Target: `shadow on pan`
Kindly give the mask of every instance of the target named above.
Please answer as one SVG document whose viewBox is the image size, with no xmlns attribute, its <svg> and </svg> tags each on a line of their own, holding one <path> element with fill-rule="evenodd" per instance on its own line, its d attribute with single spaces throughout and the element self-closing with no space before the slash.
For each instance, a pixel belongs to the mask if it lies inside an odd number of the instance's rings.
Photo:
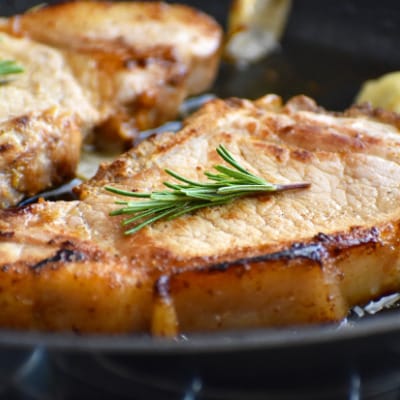
<svg viewBox="0 0 400 400">
<path fill-rule="evenodd" d="M 85 398 L 186 399 L 349 399 L 354 400 L 363 398 L 390 399 L 400 398 L 400 314 L 395 310 L 342 326 L 318 326 L 295 329 L 200 334 L 174 341 L 166 341 L 143 336 L 100 337 L 0 331 L 0 398 L 15 398 L 76 399 Z M 377 7 L 374 1 L 326 1 L 310 0 L 306 2 L 295 1 L 281 47 L 266 59 L 245 69 L 223 64 L 212 92 L 221 97 L 233 96 L 255 98 L 270 92 L 281 95 L 285 99 L 301 93 L 311 96 L 328 109 L 340 110 L 350 105 L 363 81 L 400 68 L 398 41 L 400 34 L 400 2 L 384 0 Z M 197 1 L 187 2 L 213 14 L 224 25 L 229 2 Z M 7 15 L 22 11 L 36 4 L 21 0 L 1 0 L 0 14 Z"/>
</svg>

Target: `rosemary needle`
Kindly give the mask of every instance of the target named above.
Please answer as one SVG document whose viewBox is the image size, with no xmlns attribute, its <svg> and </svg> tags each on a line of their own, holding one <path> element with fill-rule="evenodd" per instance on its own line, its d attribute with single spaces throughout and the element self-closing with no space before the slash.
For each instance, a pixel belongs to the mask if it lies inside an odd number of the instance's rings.
<svg viewBox="0 0 400 400">
<path fill-rule="evenodd" d="M 276 192 L 310 187 L 309 183 L 303 182 L 288 184 L 273 184 L 251 173 L 240 165 L 223 145 L 219 145 L 216 150 L 220 157 L 231 166 L 221 165 L 213 166 L 217 173 L 205 172 L 205 176 L 209 178 L 207 182 L 198 182 L 188 179 L 173 171 L 166 168 L 165 172 L 181 183 L 164 182 L 167 190 L 144 193 L 127 191 L 109 186 L 104 187 L 108 191 L 120 195 L 145 200 L 137 201 L 115 201 L 123 207 L 111 212 L 110 216 L 121 215 L 131 216 L 123 221 L 123 226 L 135 224 L 132 228 L 126 230 L 124 234 L 131 234 L 161 219 L 170 220 L 202 208 L 226 204 L 240 197 L 269 192 Z"/>
<path fill-rule="evenodd" d="M 20 73 L 24 72 L 24 68 L 12 60 L 0 60 L 0 76 L 2 76 Z"/>
</svg>

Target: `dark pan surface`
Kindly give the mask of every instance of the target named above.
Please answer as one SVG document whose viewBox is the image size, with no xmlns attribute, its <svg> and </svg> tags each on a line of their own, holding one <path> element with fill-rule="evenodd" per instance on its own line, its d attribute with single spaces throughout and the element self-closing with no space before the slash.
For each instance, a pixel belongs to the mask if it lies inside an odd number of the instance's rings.
<svg viewBox="0 0 400 400">
<path fill-rule="evenodd" d="M 183 364 L 188 373 L 219 378 L 218 385 L 237 379 L 242 388 L 260 381 L 260 377 L 294 375 L 299 382 L 312 374 L 328 377 L 332 370 L 346 373 L 357 365 L 372 367 L 378 365 L 396 365 L 400 352 L 400 316 L 397 309 L 364 319 L 355 320 L 340 326 L 316 326 L 278 330 L 272 329 L 212 334 L 198 334 L 172 341 L 151 338 L 147 336 L 82 336 L 63 334 L 0 331 L 0 348 L 14 352 L 41 346 L 49 350 L 56 363 L 92 371 L 94 380 L 99 379 L 92 364 L 94 357 L 107 357 L 107 363 L 117 362 L 129 369 L 140 365 L 142 370 L 162 371 L 172 376 Z M 400 35 L 400 3 L 396 1 L 381 1 L 378 8 L 373 1 L 326 1 L 310 0 L 306 2 L 295 1 L 288 27 L 280 49 L 265 60 L 246 69 L 238 69 L 229 65 L 222 65 L 220 75 L 212 92 L 221 97 L 233 96 L 255 98 L 269 92 L 277 93 L 285 98 L 301 93 L 311 96 L 328 109 L 341 110 L 350 105 L 363 81 L 400 68 L 400 53 L 397 48 Z M 198 2 L 191 3 L 214 13 L 222 23 L 228 5 L 227 1 L 215 2 Z M 1 0 L 0 14 L 5 15 L 26 9 L 32 2 Z"/>
</svg>

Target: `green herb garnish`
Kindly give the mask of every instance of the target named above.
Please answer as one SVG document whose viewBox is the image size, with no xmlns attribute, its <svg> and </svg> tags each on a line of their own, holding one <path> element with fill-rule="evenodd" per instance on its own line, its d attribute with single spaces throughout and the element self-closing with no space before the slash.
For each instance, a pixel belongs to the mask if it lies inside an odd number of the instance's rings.
<svg viewBox="0 0 400 400">
<path fill-rule="evenodd" d="M 35 12 L 41 9 L 46 7 L 49 4 L 45 2 L 44 2 L 33 6 L 33 7 L 30 8 L 25 11 L 25 15 L 27 13 L 29 13 Z"/>
<path fill-rule="evenodd" d="M 149 199 L 144 201 L 116 201 L 116 204 L 125 206 L 110 213 L 111 216 L 126 214 L 133 216 L 123 221 L 122 225 L 136 224 L 133 228 L 126 230 L 124 234 L 131 234 L 161 219 L 171 220 L 180 216 L 202 208 L 226 204 L 240 197 L 269 192 L 277 192 L 296 189 L 307 188 L 311 184 L 303 182 L 288 184 L 273 184 L 260 177 L 255 176 L 238 164 L 231 153 L 221 144 L 216 150 L 220 157 L 235 169 L 222 165 L 213 166 L 218 173 L 205 172 L 209 182 L 198 182 L 192 181 L 168 169 L 164 171 L 183 184 L 164 182 L 164 184 L 169 190 L 158 191 L 147 193 L 131 192 L 108 186 L 104 187 L 108 191 L 119 195 Z"/>
<path fill-rule="evenodd" d="M 16 74 L 24 72 L 24 68 L 12 60 L 0 60 L 0 76 L 4 76 L 9 75 Z"/>
</svg>

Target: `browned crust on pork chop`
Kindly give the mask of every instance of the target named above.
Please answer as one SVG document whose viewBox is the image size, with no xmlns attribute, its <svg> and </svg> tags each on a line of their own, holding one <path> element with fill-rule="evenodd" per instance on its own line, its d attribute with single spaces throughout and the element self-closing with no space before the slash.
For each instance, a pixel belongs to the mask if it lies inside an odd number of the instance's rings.
<svg viewBox="0 0 400 400">
<path fill-rule="evenodd" d="M 345 316 L 351 306 L 399 289 L 400 138 L 396 124 L 383 123 L 369 112 L 352 115 L 352 111 L 342 114 L 325 112 L 309 99 L 300 96 L 283 105 L 278 97 L 270 95 L 253 102 L 236 99 L 212 101 L 186 121 L 184 129 L 176 134 L 164 134 L 144 142 L 109 165 L 103 165 L 94 179 L 78 188 L 80 200 L 72 202 L 45 202 L 22 209 L 0 212 L 0 251 L 4 284 L 0 299 L 10 309 L 21 308 L 18 319 L 10 311 L 1 323 L 5 326 L 86 331 L 152 331 L 157 334 L 174 334 L 179 331 L 226 329 L 338 321 Z M 203 172 L 220 162 L 215 149 L 222 142 L 238 161 L 252 172 L 276 183 L 304 181 L 311 183 L 310 189 L 240 199 L 228 205 L 204 209 L 171 221 L 160 221 L 130 236 L 124 236 L 120 217 L 109 217 L 117 197 L 103 190 L 105 184 L 132 190 L 149 191 L 162 188 L 165 180 L 170 179 L 163 169 L 169 168 L 191 179 L 204 180 Z M 16 271 L 31 282 L 28 290 L 24 279 L 13 281 Z M 110 318 L 108 311 L 115 308 L 115 317 Z M 89 311 L 92 315 L 90 323 L 86 321 Z M 140 313 L 131 314 L 136 305 Z M 9 294 L 21 294 L 22 300 Z"/>
<path fill-rule="evenodd" d="M 20 118 L 31 113 L 39 114 L 55 107 L 74 117 L 84 139 L 110 151 L 133 145 L 132 138 L 141 130 L 151 128 L 175 117 L 184 98 L 202 91 L 210 86 L 216 74 L 222 33 L 220 28 L 212 18 L 187 6 L 134 2 L 71 2 L 45 7 L 1 21 L 0 58 L 15 60 L 25 71 L 2 85 L 2 106 L 0 112 L 0 122 Z M 65 137 L 60 136 L 59 127 L 48 124 L 45 130 L 38 130 L 36 139 L 33 131 L 24 137 L 24 149 L 13 149 L 13 169 L 19 178 L 11 178 L 9 169 L 0 169 L 0 173 L 6 176 L 0 184 L 0 207 L 15 205 L 25 196 L 32 195 L 64 182 L 72 176 L 80 150 L 71 140 L 71 133 L 65 128 Z M 45 144 L 51 141 L 70 155 L 64 159 L 64 168 L 60 169 L 60 156 L 45 150 Z M 5 143 L 5 135 L 2 135 L 3 146 L 10 147 L 20 137 L 15 130 L 16 138 L 8 135 L 9 143 Z M 31 168 L 22 167 L 21 161 L 24 156 Z M 29 128 L 41 129 L 32 123 Z M 38 138 L 45 142 L 38 146 Z M 48 168 L 42 168 L 45 161 Z"/>
<path fill-rule="evenodd" d="M 219 51 L 222 35 L 221 29 L 212 18 L 188 6 L 175 4 L 171 5 L 159 2 L 95 2 L 76 1 L 47 6 L 10 18 L 7 23 L 3 23 L 2 28 L 13 35 L 24 36 L 61 50 L 67 62 L 90 102 L 99 112 L 95 139 L 99 142 L 106 141 L 108 148 L 118 142 L 129 142 L 138 131 L 154 127 L 175 117 L 184 98 L 205 91 L 214 80 L 219 62 Z"/>
<path fill-rule="evenodd" d="M 5 208 L 14 205 L 24 198 L 60 184 L 74 177 L 77 164 L 79 159 L 82 137 L 74 116 L 59 109 L 54 108 L 41 112 L 34 112 L 0 123 L 0 208 Z"/>
</svg>

